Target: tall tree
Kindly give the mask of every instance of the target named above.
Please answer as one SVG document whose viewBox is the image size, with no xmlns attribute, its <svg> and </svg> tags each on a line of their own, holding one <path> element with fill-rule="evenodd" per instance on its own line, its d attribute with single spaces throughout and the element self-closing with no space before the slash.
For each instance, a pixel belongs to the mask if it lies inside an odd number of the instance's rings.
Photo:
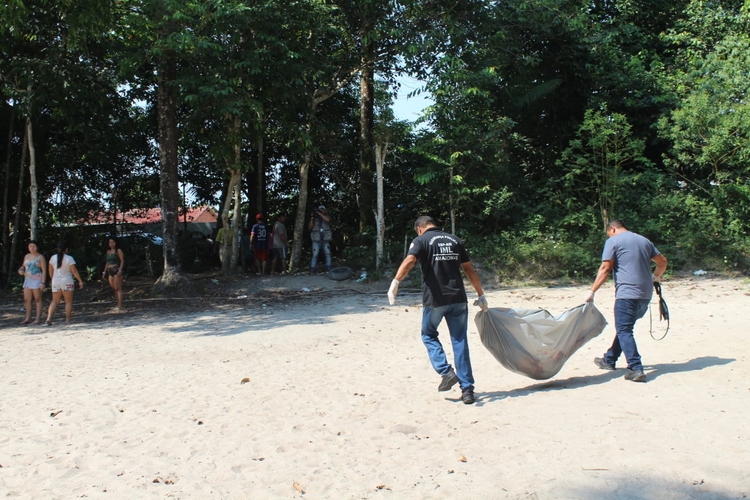
<svg viewBox="0 0 750 500">
<path fill-rule="evenodd" d="M 0 255 L 0 285 L 6 286 L 9 274 L 8 261 L 10 256 L 9 251 L 9 226 L 8 228 L 10 206 L 9 201 L 11 170 L 11 163 L 14 156 L 13 153 L 15 117 L 15 106 L 11 106 L 8 115 L 8 137 L 6 147 L 6 158 L 4 164 L 4 177 L 1 212 L 2 210 L 2 252 Z"/>
<path fill-rule="evenodd" d="M 178 64 L 192 48 L 191 39 L 202 14 L 201 4 L 185 4 L 173 1 L 141 0 L 122 0 L 118 5 L 120 14 L 118 34 L 126 42 L 126 70 L 144 67 L 153 67 L 153 74 L 144 81 L 139 74 L 131 83 L 137 86 L 156 86 L 155 107 L 157 111 L 162 223 L 163 229 L 163 244 L 164 272 L 154 285 L 158 293 L 173 296 L 181 296 L 195 293 L 190 280 L 183 274 L 177 246 L 180 201 L 178 157 L 179 134 L 178 125 L 178 109 L 181 99 L 178 77 Z"/>
<path fill-rule="evenodd" d="M 310 170 L 317 148 L 316 139 L 319 107 L 349 84 L 359 72 L 359 63 L 355 56 L 354 46 L 347 30 L 347 26 L 339 10 L 321 3 L 312 5 L 316 8 L 310 11 L 308 28 L 300 40 L 299 49 L 308 64 L 300 81 L 301 85 L 300 94 L 303 106 L 300 113 L 304 120 L 296 145 L 301 157 L 299 161 L 299 191 L 293 231 L 294 237 L 290 261 L 290 269 L 298 269 L 301 255 L 308 202 L 308 186 Z"/>
<path fill-rule="evenodd" d="M 681 64 L 668 81 L 677 95 L 677 106 L 671 113 L 663 117 L 660 124 L 662 136 L 669 139 L 673 145 L 667 164 L 693 187 L 706 191 L 731 183 L 746 185 L 750 178 L 750 81 L 747 77 L 750 71 L 750 8 L 724 7 L 720 4 L 694 1 L 688 10 L 693 15 L 680 23 L 668 36 L 679 50 Z"/>
<path fill-rule="evenodd" d="M 345 14 L 348 29 L 356 46 L 359 62 L 359 93 L 360 97 L 359 116 L 359 137 L 360 159 L 358 200 L 359 210 L 359 229 L 361 234 L 374 225 L 375 215 L 374 179 L 376 159 L 376 148 L 374 134 L 376 97 L 375 93 L 376 79 L 387 82 L 389 86 L 395 85 L 395 75 L 403 69 L 403 59 L 409 46 L 417 43 L 425 36 L 420 29 L 415 28 L 409 15 L 414 4 L 423 3 L 416 0 L 369 0 L 345 1 L 341 0 L 336 2 Z"/>
<path fill-rule="evenodd" d="M 0 49 L 6 55 L 0 63 L 0 81 L 3 95 L 14 101 L 14 106 L 23 113 L 24 128 L 30 161 L 31 184 L 29 210 L 29 226 L 33 238 L 38 238 L 37 229 L 46 225 L 39 220 L 42 213 L 48 218 L 58 207 L 43 211 L 40 205 L 47 202 L 53 189 L 66 189 L 66 183 L 60 182 L 72 169 L 70 163 L 60 161 L 62 150 L 72 151 L 71 141 L 52 142 L 53 130 L 78 131 L 86 127 L 86 120 L 81 123 L 70 119 L 77 108 L 84 108 L 90 116 L 96 116 L 91 109 L 99 104 L 94 97 L 111 82 L 107 81 L 111 73 L 102 70 L 101 44 L 111 20 L 109 2 L 96 0 L 82 4 L 65 0 L 47 1 L 26 0 L 7 3 L 0 8 Z M 88 94 L 89 100 L 77 100 L 78 94 L 93 89 Z M 82 198 L 89 194 L 80 189 Z M 48 154 L 51 149 L 56 149 L 55 154 Z"/>
<path fill-rule="evenodd" d="M 609 113 L 605 106 L 598 110 L 587 110 L 584 121 L 578 131 L 577 136 L 563 153 L 558 163 L 568 170 L 566 180 L 571 189 L 562 197 L 567 199 L 568 209 L 574 211 L 587 207 L 593 200 L 601 220 L 601 227 L 603 231 L 616 213 L 615 208 L 622 195 L 625 180 L 632 177 L 637 171 L 633 166 L 649 164 L 648 160 L 644 157 L 644 141 L 632 137 L 632 128 L 624 115 L 617 113 Z"/>
</svg>

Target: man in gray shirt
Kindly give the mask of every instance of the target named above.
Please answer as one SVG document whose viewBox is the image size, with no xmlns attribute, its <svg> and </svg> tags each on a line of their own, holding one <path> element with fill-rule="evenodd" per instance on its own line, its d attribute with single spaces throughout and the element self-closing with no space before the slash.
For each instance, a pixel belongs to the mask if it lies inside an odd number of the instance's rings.
<svg viewBox="0 0 750 500">
<path fill-rule="evenodd" d="M 622 221 L 615 219 L 610 221 L 606 229 L 608 239 L 604 246 L 601 265 L 594 283 L 585 298 L 586 302 L 592 301 L 595 293 L 607 280 L 611 271 L 615 281 L 615 305 L 614 310 L 616 335 L 612 345 L 602 358 L 594 358 L 595 364 L 604 370 L 615 370 L 615 364 L 621 353 L 624 353 L 628 364 L 628 370 L 624 379 L 639 382 L 646 382 L 646 377 L 633 334 L 634 323 L 643 316 L 648 308 L 653 292 L 653 282 L 659 282 L 667 266 L 667 260 L 648 239 L 628 230 Z M 657 263 L 652 275 L 650 261 Z"/>
</svg>

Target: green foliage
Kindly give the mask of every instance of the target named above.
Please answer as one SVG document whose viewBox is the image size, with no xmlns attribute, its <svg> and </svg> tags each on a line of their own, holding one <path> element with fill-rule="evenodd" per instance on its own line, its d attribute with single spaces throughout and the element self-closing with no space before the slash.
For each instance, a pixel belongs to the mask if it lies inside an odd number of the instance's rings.
<svg viewBox="0 0 750 500">
<path fill-rule="evenodd" d="M 351 244 L 344 247 L 340 260 L 346 265 L 356 270 L 361 268 L 367 270 L 371 278 L 374 276 L 375 268 L 375 247 L 373 242 L 369 244 Z M 400 243 L 391 241 L 384 246 L 384 262 L 386 265 L 391 264 L 399 264 L 404 256 L 403 242 Z"/>
<path fill-rule="evenodd" d="M 750 265 L 750 17 L 742 2 L 694 0 L 632 1 L 582 3 L 553 0 L 468 1 L 464 2 L 400 0 L 230 2 L 13 0 L 0 6 L 0 91 L 3 95 L 0 158 L 8 158 L 9 195 L 0 208 L 9 221 L 3 229 L 8 237 L 17 199 L 24 121 L 28 115 L 34 125 L 40 200 L 40 237 L 46 252 L 63 236 L 86 268 L 100 265 L 103 248 L 73 227 L 82 216 L 108 206 L 121 210 L 160 203 L 155 83 L 165 58 L 174 62 L 175 73 L 168 83 L 178 115 L 180 178 L 198 199 L 215 204 L 225 189 L 227 166 L 244 171 L 243 206 L 251 212 L 259 204 L 290 215 L 286 225 L 291 230 L 299 192 L 299 161 L 310 155 L 309 201 L 331 207 L 339 259 L 354 267 L 374 267 L 373 228 L 360 229 L 357 213 L 361 213 L 360 95 L 354 82 L 363 60 L 377 71 L 375 140 L 393 145 L 385 163 L 386 259 L 398 264 L 416 216 L 429 213 L 448 231 L 453 221 L 476 259 L 498 269 L 505 278 L 592 280 L 604 240 L 602 224 L 612 217 L 624 219 L 632 229 L 652 239 L 675 266 L 747 271 Z M 395 121 L 389 108 L 398 71 L 420 77 L 434 101 L 419 129 Z M 183 262 L 200 262 L 196 242 L 184 240 L 176 245 Z M 28 173 L 20 206 L 22 236 L 29 212 Z M 258 186 L 257 168 L 266 169 L 265 186 Z"/>
<path fill-rule="evenodd" d="M 701 57 L 688 59 L 685 66 L 674 74 L 670 80 L 679 99 L 678 104 L 672 112 L 661 119 L 659 123 L 661 135 L 672 143 L 671 151 L 666 161 L 667 165 L 694 187 L 708 191 L 711 185 L 747 181 L 750 177 L 750 104 L 748 97 L 750 90 L 750 34 L 750 12 L 734 15 L 732 24 L 737 31 L 730 31 L 716 41 L 715 46 L 701 51 Z M 683 41 L 687 36 L 684 32 L 672 38 Z"/>
<path fill-rule="evenodd" d="M 727 210 L 712 203 L 709 199 L 684 190 L 662 195 L 653 200 L 653 209 L 658 215 L 652 226 L 664 243 L 660 248 L 670 259 L 670 264 L 677 268 L 690 267 L 707 268 L 717 270 L 746 270 L 750 262 L 750 238 L 747 231 L 747 208 L 750 204 L 750 189 L 732 186 L 722 194 L 716 194 L 724 198 L 737 198 L 727 205 L 732 208 Z"/>
<path fill-rule="evenodd" d="M 373 269 L 375 258 L 373 245 L 358 245 L 360 246 L 349 245 L 344 249 L 343 258 L 349 267 L 358 268 Z"/>
<path fill-rule="evenodd" d="M 686 16 L 665 34 L 665 39 L 677 49 L 679 66 L 664 81 L 671 86 L 677 99 L 674 109 L 659 120 L 659 134 L 672 145 L 663 162 L 679 181 L 677 190 L 666 193 L 658 201 L 660 220 L 679 257 L 685 265 L 699 265 L 716 269 L 747 269 L 750 226 L 748 188 L 750 180 L 750 105 L 748 101 L 750 65 L 750 12 L 736 3 L 691 1 L 686 10 Z"/>
<path fill-rule="evenodd" d="M 564 278 L 585 281 L 591 279 L 600 262 L 601 248 L 605 236 L 602 232 L 591 233 L 588 238 L 580 241 L 572 241 L 571 235 L 547 225 L 541 216 L 535 216 L 526 222 L 516 230 L 478 238 L 467 238 L 467 244 L 472 248 L 472 259 L 482 261 L 485 268 L 489 267 L 496 270 L 502 280 L 544 280 Z"/>
<path fill-rule="evenodd" d="M 562 154 L 557 164 L 566 170 L 564 178 L 566 190 L 566 196 L 569 200 L 574 197 L 583 201 L 595 201 L 604 229 L 615 212 L 623 186 L 634 173 L 649 163 L 643 154 L 645 145 L 643 141 L 632 137 L 632 128 L 624 115 L 617 113 L 609 113 L 605 105 L 598 110 L 587 110 L 582 124 L 577 131 L 576 137 Z"/>
<path fill-rule="evenodd" d="M 96 272 L 98 270 L 96 266 L 88 266 L 84 269 L 86 270 L 85 275 L 86 277 L 86 281 L 93 281 L 99 277 L 100 273 Z"/>
</svg>

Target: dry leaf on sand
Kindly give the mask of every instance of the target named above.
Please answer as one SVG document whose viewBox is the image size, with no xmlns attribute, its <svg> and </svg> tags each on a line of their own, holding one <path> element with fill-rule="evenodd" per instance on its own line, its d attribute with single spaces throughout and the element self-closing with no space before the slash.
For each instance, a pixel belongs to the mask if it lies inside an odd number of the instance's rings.
<svg viewBox="0 0 750 500">
<path fill-rule="evenodd" d="M 306 493 L 305 492 L 297 481 L 294 481 L 293 486 L 296 490 L 302 494 Z"/>
</svg>

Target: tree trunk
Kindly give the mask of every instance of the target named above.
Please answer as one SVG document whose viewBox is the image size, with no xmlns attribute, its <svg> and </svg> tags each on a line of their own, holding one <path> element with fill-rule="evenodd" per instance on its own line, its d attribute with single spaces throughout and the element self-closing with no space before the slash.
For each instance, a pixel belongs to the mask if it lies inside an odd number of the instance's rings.
<svg viewBox="0 0 750 500">
<path fill-rule="evenodd" d="M 384 198 L 383 175 L 383 168 L 389 144 L 386 140 L 386 142 L 377 144 L 375 151 L 375 156 L 377 187 L 377 204 L 376 225 L 377 229 L 376 250 L 376 269 L 381 271 L 383 262 L 384 243 L 385 233 L 384 210 Z"/>
<path fill-rule="evenodd" d="M 299 168 L 300 183 L 299 188 L 298 204 L 294 226 L 292 251 L 289 270 L 295 271 L 299 266 L 303 241 L 304 227 L 306 220 L 308 192 L 309 171 L 312 160 L 312 145 L 305 145 L 303 160 Z M 356 73 L 356 69 L 352 69 L 349 73 L 335 82 L 333 86 L 314 90 L 311 94 L 310 109 L 308 113 L 304 137 L 300 138 L 303 144 L 312 140 L 315 115 L 318 106 L 339 91 Z"/>
<path fill-rule="evenodd" d="M 230 177 L 226 187 L 222 204 L 221 217 L 223 230 L 223 240 L 220 247 L 222 274 L 229 275 L 236 269 L 239 258 L 240 245 L 238 236 L 242 236 L 243 224 L 243 218 L 241 212 L 241 197 L 242 171 L 240 167 L 241 157 L 241 140 L 240 136 L 241 126 L 241 119 L 239 115 L 233 117 L 227 115 L 227 135 L 232 144 L 232 157 L 225 157 L 226 167 Z M 230 205 L 233 213 L 231 222 L 229 218 Z M 232 231 L 236 232 L 232 236 Z"/>
<path fill-rule="evenodd" d="M 22 149 L 22 153 L 19 170 L 19 180 L 15 215 L 14 219 L 13 234 L 11 241 L 11 248 L 9 260 L 8 273 L 15 267 L 14 262 L 19 237 L 22 212 L 24 188 L 25 168 L 27 157 L 28 148 L 27 147 L 27 136 L 24 132 L 24 137 Z"/>
<path fill-rule="evenodd" d="M 228 166 L 227 170 L 230 174 L 230 178 L 225 196 L 224 204 L 221 216 L 224 230 L 223 233 L 223 240 L 220 247 L 222 267 L 222 273 L 228 275 L 236 268 L 239 254 L 238 249 L 238 238 L 239 232 L 232 237 L 232 231 L 236 229 L 238 231 L 242 229 L 242 217 L 240 213 L 241 187 L 241 180 L 242 174 L 240 169 L 233 166 Z M 232 207 L 233 213 L 231 222 L 229 216 L 230 205 Z"/>
<path fill-rule="evenodd" d="M 241 169 L 237 168 L 232 174 L 233 177 L 236 176 L 236 184 L 233 191 L 234 195 L 233 227 L 237 228 L 237 232 L 234 238 L 232 238 L 232 249 L 230 263 L 232 269 L 236 269 L 239 261 L 241 248 L 240 245 L 243 229 L 243 219 L 241 211 L 241 182 L 242 180 Z M 237 155 L 238 161 L 240 155 L 239 146 L 237 148 Z"/>
<path fill-rule="evenodd" d="M 30 198 L 31 202 L 30 213 L 30 240 L 37 240 L 38 206 L 38 187 L 36 173 L 36 161 L 35 148 L 33 140 L 32 124 L 30 116 L 26 118 L 26 127 L 27 143 L 29 154 L 30 191 Z"/>
<path fill-rule="evenodd" d="M 267 216 L 264 211 L 265 193 L 265 180 L 264 157 L 264 140 L 263 133 L 261 132 L 257 134 L 256 147 L 257 151 L 256 176 L 257 181 L 256 190 L 256 213 L 263 213 Z"/>
<path fill-rule="evenodd" d="M 296 271 L 299 267 L 303 242 L 304 229 L 304 225 L 306 221 L 309 173 L 310 164 L 312 160 L 312 152 L 308 147 L 304 154 L 304 158 L 299 168 L 299 176 L 300 180 L 298 201 L 298 205 L 296 213 L 293 234 L 293 239 L 292 252 L 290 262 L 290 271 Z M 312 127 L 308 124 L 308 130 Z"/>
<path fill-rule="evenodd" d="M 113 225 L 112 226 L 112 230 L 111 234 L 117 235 L 117 210 L 119 199 L 117 186 L 115 185 L 112 190 L 112 217 L 113 217 L 112 221 Z"/>
<path fill-rule="evenodd" d="M 234 196 L 233 225 L 237 229 L 237 233 L 236 237 L 232 238 L 232 250 L 230 264 L 232 269 L 236 268 L 239 262 L 240 244 L 243 228 L 243 217 L 241 211 L 241 186 L 242 180 L 241 157 L 242 136 L 241 135 L 241 117 L 237 115 L 234 117 L 233 128 L 235 140 L 233 147 L 234 157 L 234 170 L 230 176 L 236 179 L 233 189 Z"/>
<path fill-rule="evenodd" d="M 364 44 L 361 57 L 360 90 L 361 95 L 360 108 L 360 178 L 359 207 L 360 217 L 359 226 L 360 232 L 364 232 L 367 227 L 372 225 L 374 211 L 373 196 L 373 175 L 375 159 L 374 144 L 374 71 L 375 43 L 371 41 Z M 366 30 L 361 40 L 366 40 L 367 31 Z"/>
<path fill-rule="evenodd" d="M 0 259 L 0 272 L 2 272 L 2 285 L 6 286 L 10 276 L 8 267 L 10 254 L 8 250 L 9 238 L 9 212 L 10 208 L 9 197 L 10 171 L 10 165 L 12 158 L 12 149 L 15 118 L 15 106 L 11 106 L 11 111 L 8 122 L 8 136 L 4 174 L 3 194 L 2 203 L 2 256 Z"/>
<path fill-rule="evenodd" d="M 239 237 L 242 237 L 243 221 L 241 210 L 242 169 L 240 168 L 241 162 L 241 117 L 237 115 L 233 117 L 227 115 L 227 135 L 232 144 L 232 157 L 225 157 L 226 167 L 230 177 L 226 187 L 221 213 L 223 232 L 223 240 L 220 247 L 222 273 L 229 276 L 236 268 L 239 260 L 240 250 Z M 232 220 L 230 221 L 229 216 L 230 204 L 232 208 Z"/>
<path fill-rule="evenodd" d="M 191 281 L 182 274 L 179 256 L 177 249 L 178 213 L 180 199 L 179 194 L 177 109 L 173 87 L 177 72 L 174 54 L 167 54 L 158 60 L 157 94 L 158 134 L 160 169 L 161 208 L 163 228 L 163 244 L 164 272 L 154 285 L 155 291 L 166 296 L 189 296 L 195 294 Z"/>
</svg>

